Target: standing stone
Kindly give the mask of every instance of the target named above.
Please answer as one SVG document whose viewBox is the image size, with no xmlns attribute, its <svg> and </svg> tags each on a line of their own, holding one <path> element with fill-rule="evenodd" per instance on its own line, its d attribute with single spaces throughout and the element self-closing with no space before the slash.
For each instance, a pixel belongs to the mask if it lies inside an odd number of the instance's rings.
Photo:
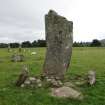
<svg viewBox="0 0 105 105">
<path fill-rule="evenodd" d="M 46 56 L 44 64 L 44 75 L 47 76 L 51 76 L 63 78 L 65 73 L 67 70 L 69 66 L 70 61 L 72 52 L 73 35 L 73 22 L 71 21 L 69 21 L 65 18 L 57 14 L 55 11 L 52 10 L 51 9 L 47 15 L 45 15 L 45 27 L 46 35 L 47 45 L 47 49 Z"/>
<path fill-rule="evenodd" d="M 92 70 L 88 72 L 88 82 L 90 85 L 94 85 L 96 81 L 96 75 L 95 71 Z"/>
<path fill-rule="evenodd" d="M 27 67 L 25 66 L 23 66 L 22 72 L 20 74 L 17 81 L 16 82 L 16 86 L 21 86 L 29 76 L 29 71 Z"/>
<path fill-rule="evenodd" d="M 8 52 L 12 51 L 11 50 L 10 44 L 8 44 Z"/>
<path fill-rule="evenodd" d="M 13 56 L 12 54 L 11 61 L 14 62 L 23 62 L 24 60 L 24 55 L 21 54 L 17 55 L 19 54 L 14 54 Z"/>
<path fill-rule="evenodd" d="M 19 48 L 19 52 L 23 51 L 22 50 L 22 47 L 20 43 Z"/>
</svg>

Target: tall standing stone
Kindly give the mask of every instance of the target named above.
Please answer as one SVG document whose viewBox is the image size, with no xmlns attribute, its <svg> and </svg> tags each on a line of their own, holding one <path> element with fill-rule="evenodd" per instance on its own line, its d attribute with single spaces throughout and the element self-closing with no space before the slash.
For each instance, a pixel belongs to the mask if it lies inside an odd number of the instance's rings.
<svg viewBox="0 0 105 105">
<path fill-rule="evenodd" d="M 73 22 L 71 21 L 69 21 L 65 18 L 57 14 L 55 11 L 52 10 L 51 9 L 47 15 L 45 15 L 45 28 L 47 44 L 47 49 L 46 56 L 44 64 L 44 75 L 47 76 L 52 76 L 56 77 L 63 78 L 65 73 L 67 70 L 69 66 L 70 61 L 72 52 L 73 35 Z"/>
<path fill-rule="evenodd" d="M 12 51 L 11 50 L 11 47 L 9 43 L 8 45 L 8 52 Z"/>
<path fill-rule="evenodd" d="M 22 47 L 20 43 L 19 45 L 19 52 L 23 51 L 22 50 Z"/>
</svg>

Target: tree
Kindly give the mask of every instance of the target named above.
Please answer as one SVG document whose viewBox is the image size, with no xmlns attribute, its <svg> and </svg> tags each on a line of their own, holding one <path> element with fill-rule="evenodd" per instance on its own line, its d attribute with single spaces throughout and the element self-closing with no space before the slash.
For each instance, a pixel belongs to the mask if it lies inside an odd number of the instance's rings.
<svg viewBox="0 0 105 105">
<path fill-rule="evenodd" d="M 0 43 L 0 48 L 7 48 L 8 46 L 8 44 L 2 43 Z"/>
<path fill-rule="evenodd" d="M 46 40 L 38 40 L 37 43 L 38 43 L 38 47 L 46 47 Z"/>
<path fill-rule="evenodd" d="M 101 42 L 99 40 L 95 39 L 94 39 L 91 44 L 90 46 L 93 47 L 97 47 L 101 46 Z"/>
<path fill-rule="evenodd" d="M 26 47 L 24 48 L 28 47 L 32 47 L 32 45 L 30 41 L 25 41 L 23 42 L 22 43 L 22 47 Z"/>
<path fill-rule="evenodd" d="M 13 48 L 18 48 L 19 47 L 19 43 L 10 43 L 10 47 Z"/>
<path fill-rule="evenodd" d="M 32 42 L 32 47 L 37 47 L 38 45 L 37 41 L 36 40 Z"/>
<path fill-rule="evenodd" d="M 73 47 L 79 47 L 79 43 L 75 42 L 73 43 Z"/>
</svg>

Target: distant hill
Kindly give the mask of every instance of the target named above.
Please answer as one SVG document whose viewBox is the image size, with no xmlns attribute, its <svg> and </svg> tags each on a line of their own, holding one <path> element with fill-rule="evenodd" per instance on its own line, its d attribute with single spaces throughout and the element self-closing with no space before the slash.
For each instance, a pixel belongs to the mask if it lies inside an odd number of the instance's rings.
<svg viewBox="0 0 105 105">
<path fill-rule="evenodd" d="M 100 40 L 100 41 L 103 47 L 104 45 L 105 47 L 105 39 L 104 39 Z"/>
</svg>

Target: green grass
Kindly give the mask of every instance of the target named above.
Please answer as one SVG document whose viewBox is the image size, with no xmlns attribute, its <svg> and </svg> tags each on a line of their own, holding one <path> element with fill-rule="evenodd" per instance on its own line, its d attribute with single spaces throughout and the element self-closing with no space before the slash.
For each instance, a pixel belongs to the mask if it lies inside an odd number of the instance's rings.
<svg viewBox="0 0 105 105">
<path fill-rule="evenodd" d="M 41 88 L 37 89 L 33 89 L 19 88 L 14 85 L 15 82 L 21 70 L 22 66 L 22 65 L 26 64 L 29 67 L 31 75 L 38 75 L 42 70 L 45 54 L 45 48 L 37 48 L 33 49 L 29 49 L 32 51 L 36 51 L 38 53 L 35 55 L 31 55 L 31 51 L 30 53 L 28 48 L 27 51 L 28 52 L 24 54 L 26 59 L 25 58 L 25 62 L 19 62 L 15 63 L 10 61 L 10 58 L 13 53 L 13 52 L 8 53 L 7 50 L 8 49 L 0 49 L 0 59 L 4 60 L 2 61 L 4 62 L 0 62 L 0 105 L 104 105 L 105 103 L 105 48 L 73 48 L 73 51 L 71 64 L 69 69 L 66 75 L 69 76 L 73 76 L 78 74 L 82 75 L 86 74 L 89 70 L 96 70 L 97 80 L 95 86 L 89 86 L 85 85 L 80 88 L 83 93 L 85 96 L 84 100 L 82 101 L 78 101 L 70 99 L 60 99 L 49 96 L 49 90 Z M 15 51 L 18 49 L 12 49 Z"/>
</svg>

